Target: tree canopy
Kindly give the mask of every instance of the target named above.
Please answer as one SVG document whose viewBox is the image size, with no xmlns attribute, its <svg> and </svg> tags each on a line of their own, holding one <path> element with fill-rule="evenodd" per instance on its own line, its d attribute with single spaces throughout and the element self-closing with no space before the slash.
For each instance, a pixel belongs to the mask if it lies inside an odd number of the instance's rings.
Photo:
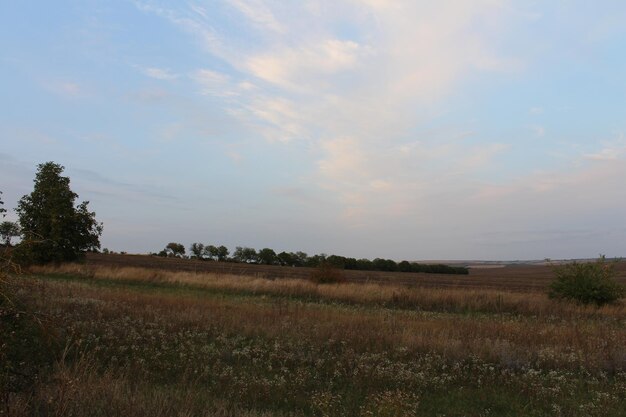
<svg viewBox="0 0 626 417">
<path fill-rule="evenodd" d="M 0 216 L 4 217 L 6 212 L 6 209 L 2 207 L 4 204 L 1 197 L 2 191 L 0 191 Z"/>
<path fill-rule="evenodd" d="M 20 235 L 20 229 L 18 224 L 14 222 L 8 221 L 3 221 L 0 225 L 0 238 L 6 246 L 11 246 L 11 239 Z"/>
<path fill-rule="evenodd" d="M 174 242 L 171 242 L 166 245 L 164 252 L 165 252 L 167 256 L 174 257 L 183 257 L 185 253 L 185 248 L 183 244 Z"/>
<path fill-rule="evenodd" d="M 16 210 L 23 236 L 23 242 L 19 248 L 19 260 L 24 263 L 39 263 L 73 261 L 81 257 L 85 251 L 98 249 L 100 245 L 99 238 L 103 229 L 102 223 L 98 223 L 95 218 L 95 212 L 88 211 L 88 201 L 75 205 L 78 195 L 71 190 L 69 177 L 62 176 L 65 167 L 53 162 L 48 162 L 39 165 L 34 182 L 34 188 L 31 193 L 22 197 L 19 202 Z"/>
</svg>

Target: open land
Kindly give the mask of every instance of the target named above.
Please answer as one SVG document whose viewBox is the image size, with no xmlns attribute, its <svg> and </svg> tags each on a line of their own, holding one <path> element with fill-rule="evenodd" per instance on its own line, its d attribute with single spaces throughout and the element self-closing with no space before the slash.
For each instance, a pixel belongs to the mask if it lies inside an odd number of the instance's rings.
<svg viewBox="0 0 626 417">
<path fill-rule="evenodd" d="M 24 338 L 44 340 L 47 351 L 29 353 L 40 360 L 40 370 L 28 386 L 18 386 L 30 376 L 25 368 L 15 379 L 15 392 L 4 395 L 4 415 L 151 416 L 614 416 L 626 416 L 626 310 L 624 301 L 599 308 L 549 300 L 544 291 L 553 277 L 550 268 L 543 266 L 519 266 L 471 270 L 468 276 L 352 271 L 343 271 L 345 282 L 319 285 L 307 279 L 312 271 L 305 268 L 272 267 L 122 255 L 90 255 L 86 263 L 33 268 L 12 279 L 12 298 L 24 311 L 19 320 L 35 317 L 38 324 L 25 332 Z M 626 264 L 618 264 L 619 282 L 626 283 Z"/>
<path fill-rule="evenodd" d="M 456 275 L 417 273 L 406 273 L 371 271 L 342 271 L 346 282 L 391 284 L 410 286 L 445 288 L 499 289 L 509 291 L 544 291 L 554 278 L 552 267 L 548 265 L 524 264 L 500 264 L 495 268 L 491 265 L 470 268 L 470 275 Z M 309 279 L 314 268 L 296 268 L 264 265 L 204 261 L 189 259 L 156 257 L 143 255 L 95 254 L 87 254 L 87 265 L 114 267 L 130 267 L 147 268 L 174 271 L 200 272 L 274 279 L 288 278 L 297 279 Z M 626 284 L 626 262 L 616 263 L 617 279 L 621 284 Z"/>
</svg>

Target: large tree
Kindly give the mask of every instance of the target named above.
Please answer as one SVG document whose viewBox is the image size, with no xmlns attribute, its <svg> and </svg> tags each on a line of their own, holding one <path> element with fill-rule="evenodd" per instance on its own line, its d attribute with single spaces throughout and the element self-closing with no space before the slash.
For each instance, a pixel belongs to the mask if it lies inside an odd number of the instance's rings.
<svg viewBox="0 0 626 417">
<path fill-rule="evenodd" d="M 98 223 L 95 218 L 95 213 L 89 211 L 87 201 L 74 205 L 78 195 L 70 189 L 70 178 L 61 175 L 65 167 L 52 162 L 47 162 L 39 165 L 34 182 L 34 190 L 21 198 L 16 209 L 23 236 L 23 241 L 19 248 L 19 257 L 22 262 L 37 263 L 72 261 L 79 259 L 87 250 L 94 250 L 100 247 L 99 238 L 103 229 L 102 223 Z"/>
</svg>

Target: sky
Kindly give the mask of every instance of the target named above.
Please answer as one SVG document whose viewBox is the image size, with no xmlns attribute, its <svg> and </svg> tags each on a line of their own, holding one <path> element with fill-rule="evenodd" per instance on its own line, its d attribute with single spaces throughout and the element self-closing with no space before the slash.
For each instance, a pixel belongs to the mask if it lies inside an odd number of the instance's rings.
<svg viewBox="0 0 626 417">
<path fill-rule="evenodd" d="M 0 189 L 6 208 L 14 208 L 22 195 L 31 192 L 37 165 L 50 160 L 63 165 L 73 188 L 104 224 L 102 246 L 119 252 L 142 253 L 161 250 L 168 242 L 219 244 L 292 251 L 399 260 L 468 259 L 503 260 L 626 256 L 626 4 L 622 0 L 591 2 L 584 0 L 525 1 L 487 0 L 396 1 L 372 0 L 70 0 L 44 1 L 23 0 L 2 3 L 0 12 Z"/>
</svg>

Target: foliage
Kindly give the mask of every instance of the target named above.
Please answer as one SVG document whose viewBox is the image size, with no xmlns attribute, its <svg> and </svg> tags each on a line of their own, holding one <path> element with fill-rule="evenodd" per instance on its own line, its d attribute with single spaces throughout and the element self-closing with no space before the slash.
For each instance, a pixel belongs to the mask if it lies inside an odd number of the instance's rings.
<svg viewBox="0 0 626 417">
<path fill-rule="evenodd" d="M 344 276 L 340 269 L 328 262 L 322 262 L 319 266 L 315 268 L 310 277 L 311 281 L 319 284 L 323 284 L 338 283 L 345 281 Z"/>
<path fill-rule="evenodd" d="M 10 293 L 9 297 L 0 297 L 0 333 L 3 337 L 0 341 L 0 394 L 0 401 L 5 400 L 2 396 L 31 390 L 36 382 L 41 379 L 44 373 L 49 370 L 58 348 L 44 323 L 36 315 L 26 311 L 26 307 L 21 304 L 14 295 Z"/>
<path fill-rule="evenodd" d="M 206 245 L 204 248 L 204 256 L 208 258 L 213 260 L 217 259 L 218 252 L 218 248 L 214 245 Z"/>
<path fill-rule="evenodd" d="M 6 209 L 2 207 L 4 204 L 4 203 L 0 197 L 0 214 L 3 218 L 5 216 L 6 210 Z M 0 196 L 1 198 L 2 191 L 0 191 Z"/>
<path fill-rule="evenodd" d="M 226 261 L 229 253 L 228 249 L 224 246 L 206 245 L 204 248 L 203 257 L 219 261 Z"/>
<path fill-rule="evenodd" d="M 264 248 L 260 250 L 259 249 L 257 256 L 258 262 L 262 264 L 269 265 L 273 265 L 277 263 L 278 262 L 278 258 L 274 250 L 273 250 L 269 248 Z"/>
<path fill-rule="evenodd" d="M 278 263 L 282 266 L 293 266 L 291 267 L 297 266 L 297 260 L 293 253 L 283 251 L 278 254 L 277 255 Z"/>
<path fill-rule="evenodd" d="M 5 248 L 0 251 L 0 398 L 1 415 L 5 410 L 10 411 L 8 405 L 9 397 L 13 394 L 26 392 L 31 395 L 35 385 L 41 378 L 45 371 L 49 370 L 57 347 L 48 333 L 39 317 L 29 311 L 17 296 L 17 285 L 9 275 L 19 272 L 19 268 L 11 260 L 11 248 Z M 19 227 L 15 222 L 4 222 L 0 223 L 0 233 L 7 247 L 10 246 L 11 237 L 19 235 Z M 4 217 L 6 210 L 1 207 L 3 203 L 0 199 L 0 215 Z M 25 283 L 19 282 L 22 287 Z M 19 288 L 24 292 L 24 288 Z"/>
<path fill-rule="evenodd" d="M 257 262 L 257 253 L 254 248 L 246 247 L 236 247 L 236 248 L 233 254 L 233 259 L 238 262 L 247 263 L 253 263 Z"/>
<path fill-rule="evenodd" d="M 4 242 L 5 246 L 11 246 L 11 238 L 20 236 L 20 229 L 19 225 L 15 222 L 7 221 L 3 221 L 0 225 L 0 237 Z"/>
<path fill-rule="evenodd" d="M 218 261 L 223 261 L 227 260 L 229 254 L 229 250 L 223 245 L 221 245 L 216 248 L 215 252 L 215 256 L 216 256 Z"/>
<path fill-rule="evenodd" d="M 82 202 L 75 207 L 74 203 L 78 195 L 70 189 L 70 179 L 61 175 L 64 169 L 61 165 L 51 162 L 38 165 L 33 192 L 21 198 L 16 209 L 23 235 L 23 240 L 15 254 L 17 259 L 22 263 L 38 263 L 73 261 L 81 257 L 85 251 L 100 248 L 99 238 L 103 229 L 102 223 L 98 223 L 95 218 L 95 213 L 88 210 L 88 201 Z"/>
<path fill-rule="evenodd" d="M 205 248 L 204 244 L 200 243 L 192 243 L 190 247 L 190 254 L 191 252 L 193 258 L 199 259 L 203 259 L 205 252 L 204 250 Z"/>
<path fill-rule="evenodd" d="M 167 256 L 174 257 L 182 257 L 185 253 L 185 247 L 181 243 L 171 242 L 166 245 L 166 246 L 164 250 L 167 255 Z"/>
<path fill-rule="evenodd" d="M 402 272 L 446 274 L 461 274 L 466 275 L 470 272 L 466 267 L 437 264 L 423 264 L 406 261 L 402 261 L 398 263 L 391 259 L 377 258 L 373 260 L 365 259 L 359 259 L 337 255 L 327 255 L 323 253 L 310 256 L 301 251 L 295 252 L 288 252 L 284 251 L 277 254 L 272 248 L 263 248 L 259 250 L 249 247 L 238 246 L 232 254 L 232 258 L 228 258 L 230 252 L 225 246 L 207 245 L 200 243 L 191 243 L 190 250 L 193 258 L 244 263 L 257 263 L 267 265 L 273 265 L 316 268 L 323 264 L 328 264 L 338 269 L 370 271 Z M 183 251 L 174 255 L 171 250 L 166 249 L 156 255 L 161 256 L 182 256 Z"/>
<path fill-rule="evenodd" d="M 556 278 L 550 286 L 549 295 L 552 298 L 565 299 L 579 302 L 585 304 L 597 304 L 598 306 L 617 301 L 624 296 L 625 289 L 615 280 L 616 272 L 614 263 L 607 263 L 603 255 L 596 262 L 590 263 L 573 263 L 560 266 L 553 268 Z"/>
</svg>

